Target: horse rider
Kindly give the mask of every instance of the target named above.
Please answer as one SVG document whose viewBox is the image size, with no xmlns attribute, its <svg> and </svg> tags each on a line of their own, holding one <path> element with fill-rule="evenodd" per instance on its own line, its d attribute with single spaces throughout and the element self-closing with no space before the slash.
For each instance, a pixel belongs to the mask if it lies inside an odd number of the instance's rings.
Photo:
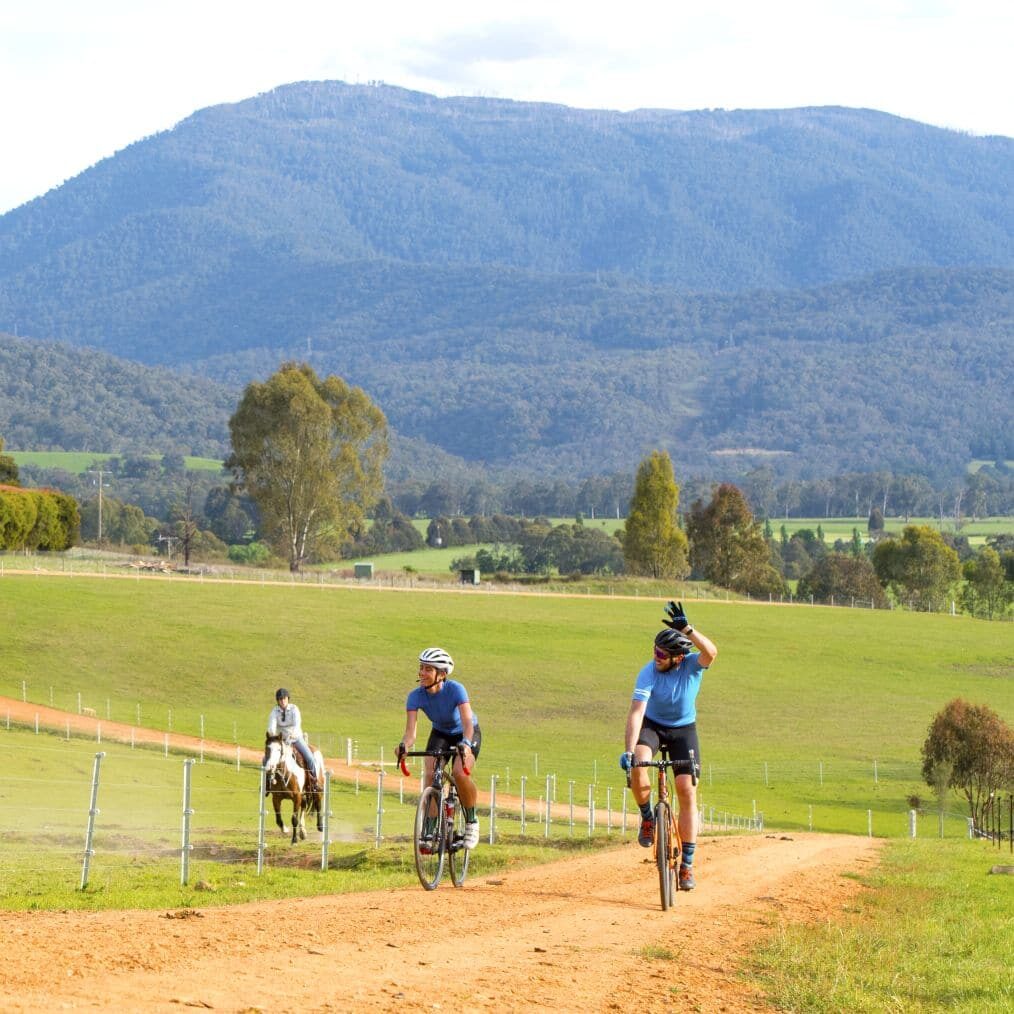
<svg viewBox="0 0 1014 1014">
<path fill-rule="evenodd" d="M 314 781 L 316 787 L 320 787 L 322 775 L 317 771 L 313 754 L 306 742 L 301 726 L 301 714 L 298 706 L 289 702 L 289 691 L 285 688 L 279 688 L 275 694 L 276 704 L 269 714 L 267 732 L 269 736 L 279 735 L 284 743 L 291 744 L 301 754 L 308 777 Z M 262 767 L 267 763 L 269 754 L 266 748 Z"/>
</svg>

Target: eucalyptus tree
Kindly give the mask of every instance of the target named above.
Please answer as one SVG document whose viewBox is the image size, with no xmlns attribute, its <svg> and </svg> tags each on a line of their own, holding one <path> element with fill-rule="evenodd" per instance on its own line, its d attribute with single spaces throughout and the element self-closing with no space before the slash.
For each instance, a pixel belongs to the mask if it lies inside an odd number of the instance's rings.
<svg viewBox="0 0 1014 1014">
<path fill-rule="evenodd" d="M 225 464 L 233 472 L 237 487 L 245 491 L 257 506 L 261 520 L 261 536 L 288 562 L 291 572 L 298 572 L 307 560 L 334 555 L 352 531 L 363 528 L 366 512 L 383 491 L 382 465 L 388 451 L 386 418 L 364 391 L 333 375 L 321 379 L 308 364 L 286 362 L 265 383 L 249 383 L 229 424 L 233 452 Z"/>
</svg>

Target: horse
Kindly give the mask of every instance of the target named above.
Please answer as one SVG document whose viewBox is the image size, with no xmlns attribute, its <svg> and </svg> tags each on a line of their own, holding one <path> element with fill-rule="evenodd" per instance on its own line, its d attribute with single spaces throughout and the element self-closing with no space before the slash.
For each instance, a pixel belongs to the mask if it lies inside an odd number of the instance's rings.
<svg viewBox="0 0 1014 1014">
<path fill-rule="evenodd" d="M 318 831 L 323 833 L 323 793 L 321 789 L 308 786 L 309 773 L 298 763 L 296 751 L 290 743 L 283 743 L 280 736 L 268 734 L 265 742 L 268 758 L 265 764 L 265 788 L 271 796 L 277 826 L 284 835 L 285 827 L 281 814 L 281 806 L 284 799 L 292 802 L 292 845 L 306 837 L 304 817 L 307 812 L 316 813 Z M 323 758 L 319 750 L 313 750 L 315 761 L 320 772 L 324 770 Z"/>
</svg>

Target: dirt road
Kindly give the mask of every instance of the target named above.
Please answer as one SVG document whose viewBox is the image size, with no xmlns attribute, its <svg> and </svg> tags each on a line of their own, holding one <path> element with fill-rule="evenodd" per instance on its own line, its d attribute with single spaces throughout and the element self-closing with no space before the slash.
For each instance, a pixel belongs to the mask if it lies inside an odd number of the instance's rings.
<svg viewBox="0 0 1014 1014">
<path fill-rule="evenodd" d="M 754 1011 L 764 1006 L 757 992 L 737 976 L 737 962 L 754 942 L 784 922 L 834 918 L 861 887 L 841 873 L 868 869 L 876 860 L 876 843 L 870 839 L 803 834 L 703 840 L 698 848 L 698 890 L 679 896 L 673 911 L 660 912 L 653 866 L 633 842 L 606 853 L 469 882 L 461 891 L 447 885 L 430 894 L 418 888 L 201 910 L 165 911 L 0 913 L 2 1007 L 6 1012 L 80 1008 L 125 1011 L 178 1011 L 185 1006 L 230 1011 L 423 1011 L 442 1010 L 685 1011 Z M 644 948 L 667 948 L 676 959 L 645 957 Z"/>
<path fill-rule="evenodd" d="M 0 913 L 0 1007 L 5 1011 L 76 1009 L 177 1012 L 184 1007 L 230 1011 L 428 1011 L 439 1010 L 686 1011 L 755 1011 L 765 1006 L 759 994 L 736 970 L 750 947 L 783 924 L 834 919 L 862 888 L 844 873 L 869 871 L 876 862 L 879 842 L 861 837 L 771 833 L 737 838 L 702 838 L 697 851 L 698 890 L 678 896 L 674 910 L 661 913 L 651 854 L 631 842 L 609 851 L 531 869 L 474 879 L 459 891 L 448 885 L 428 894 L 419 888 L 181 911 L 56 912 Z M 49 709 L 3 700 L 0 711 L 17 704 L 21 722 Z M 68 717 L 57 711 L 59 729 Z"/>
</svg>

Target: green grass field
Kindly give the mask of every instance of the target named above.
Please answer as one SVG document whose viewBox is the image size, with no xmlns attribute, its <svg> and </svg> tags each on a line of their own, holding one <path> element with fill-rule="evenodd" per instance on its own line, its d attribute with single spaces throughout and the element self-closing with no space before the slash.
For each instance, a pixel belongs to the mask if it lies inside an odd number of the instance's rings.
<svg viewBox="0 0 1014 1014">
<path fill-rule="evenodd" d="M 197 734 L 203 717 L 206 738 L 258 746 L 276 685 L 289 686 L 311 733 L 335 757 L 349 737 L 362 761 L 390 751 L 402 733 L 404 696 L 414 684 L 416 654 L 423 645 L 443 643 L 454 655 L 485 735 L 477 777 L 484 788 L 493 773 L 516 794 L 524 774 L 533 800 L 553 774 L 560 800 L 574 783 L 577 803 L 585 803 L 590 784 L 601 817 L 608 791 L 618 809 L 623 780 L 616 764 L 634 673 L 646 660 L 663 600 L 404 591 L 305 585 L 241 585 L 8 574 L 0 579 L 0 614 L 6 618 L 0 693 L 76 711 L 78 700 L 110 719 Z M 919 750 L 932 715 L 958 694 L 1014 720 L 1014 639 L 1011 625 L 940 615 L 687 600 L 691 620 L 716 641 L 720 653 L 698 699 L 704 768 L 701 803 L 744 816 L 762 809 L 769 827 L 867 833 L 894 838 L 857 908 L 827 926 L 782 930 L 742 973 L 760 980 L 780 1010 L 1007 1010 L 1011 1004 L 1011 878 L 986 877 L 991 847 L 965 838 L 963 805 L 951 798 L 941 825 L 931 793 L 919 778 Z M 264 874 L 257 876 L 251 826 L 258 802 L 255 771 L 213 761 L 194 765 L 194 843 L 190 887 L 178 884 L 182 758 L 104 743 L 101 822 L 88 890 L 78 891 L 90 777 L 97 743 L 6 728 L 0 707 L 0 751 L 19 774 L 0 783 L 0 904 L 6 909 L 195 906 L 412 883 L 407 833 L 411 806 L 390 795 L 384 805 L 390 841 L 371 846 L 376 795 L 341 786 L 332 807 L 340 831 L 326 872 L 319 872 L 320 846 L 307 841 L 293 850 L 273 831 Z M 599 845 L 560 829 L 549 850 L 516 835 L 517 824 L 505 820 L 502 843 L 476 853 L 476 874 Z M 910 795 L 923 798 L 917 841 L 906 841 Z"/>
<path fill-rule="evenodd" d="M 107 453 L 38 451 L 6 451 L 19 466 L 29 465 L 50 469 L 60 469 L 75 474 L 82 474 L 88 470 L 96 467 L 113 457 L 124 457 Z M 215 459 L 185 456 L 184 460 L 186 469 L 197 471 L 222 471 L 222 461 Z M 144 455 L 153 460 L 160 460 L 161 456 L 156 454 Z"/>
<path fill-rule="evenodd" d="M 1014 517 L 1004 516 L 966 520 L 958 529 L 955 525 L 953 518 L 913 517 L 906 522 L 903 518 L 889 517 L 885 519 L 885 531 L 892 535 L 900 535 L 905 527 L 914 525 L 927 526 L 947 534 L 958 534 L 968 537 L 972 545 L 983 545 L 987 537 L 1003 534 L 1014 534 Z M 790 536 L 801 529 L 808 529 L 816 533 L 818 526 L 822 529 L 825 541 L 832 544 L 836 539 L 851 540 L 853 531 L 857 529 L 864 542 L 868 539 L 868 518 L 808 518 L 770 519 L 773 533 L 777 539 L 783 524 Z"/>
<path fill-rule="evenodd" d="M 645 661 L 661 616 L 661 600 L 399 591 L 381 589 L 8 576 L 0 580 L 0 611 L 8 618 L 0 692 L 44 703 L 75 710 L 78 700 L 111 719 L 167 729 L 197 735 L 203 715 L 206 738 L 258 745 L 276 686 L 287 685 L 304 710 L 304 724 L 332 757 L 351 738 L 362 760 L 390 753 L 402 733 L 404 696 L 414 686 L 416 653 L 425 645 L 443 643 L 458 660 L 456 674 L 469 689 L 486 738 L 480 776 L 498 775 L 516 791 L 519 777 L 556 776 L 558 798 L 565 784 L 611 786 L 618 797 L 622 780 L 617 761 L 634 674 Z M 909 796 L 931 797 L 919 776 L 919 751 L 931 718 L 950 698 L 960 695 L 1014 719 L 1014 640 L 1011 626 L 948 615 L 688 601 L 691 619 L 713 638 L 721 651 L 698 700 L 704 771 L 700 796 L 704 806 L 746 815 L 761 811 L 771 826 L 865 833 L 871 816 L 875 835 L 905 834 Z M 962 805 L 954 799 L 949 833 L 961 833 Z"/>
<path fill-rule="evenodd" d="M 1011 876 L 990 875 L 991 867 L 1011 862 L 1010 853 L 986 842 L 949 842 L 913 841 L 892 844 L 885 852 L 879 869 L 864 881 L 872 888 L 836 922 L 814 927 L 787 926 L 757 953 L 747 972 L 751 981 L 761 984 L 778 1010 L 804 1011 L 897 1012 L 947 1011 L 1006 1012 L 1014 1007 L 1014 889 Z"/>
</svg>

